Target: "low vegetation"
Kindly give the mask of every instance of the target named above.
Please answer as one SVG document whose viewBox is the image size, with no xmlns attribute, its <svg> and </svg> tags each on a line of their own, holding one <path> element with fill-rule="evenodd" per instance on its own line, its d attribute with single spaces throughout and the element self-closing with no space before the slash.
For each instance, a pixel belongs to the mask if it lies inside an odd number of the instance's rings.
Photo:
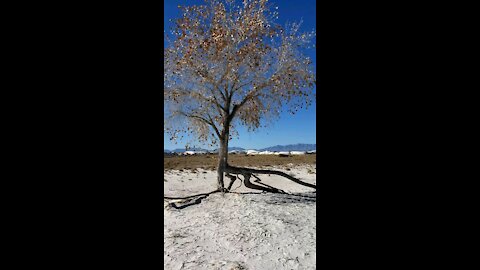
<svg viewBox="0 0 480 270">
<path fill-rule="evenodd" d="M 255 156 L 237 155 L 229 155 L 229 162 L 234 166 L 262 167 L 294 165 L 303 164 L 316 164 L 316 154 L 310 155 L 300 155 L 285 157 L 270 155 L 259 155 Z M 215 170 L 217 166 L 218 156 L 214 154 L 210 154 L 206 155 L 179 156 L 169 155 L 164 155 L 164 170 L 179 170 L 183 169 L 190 170 L 200 168 L 211 170 Z"/>
</svg>

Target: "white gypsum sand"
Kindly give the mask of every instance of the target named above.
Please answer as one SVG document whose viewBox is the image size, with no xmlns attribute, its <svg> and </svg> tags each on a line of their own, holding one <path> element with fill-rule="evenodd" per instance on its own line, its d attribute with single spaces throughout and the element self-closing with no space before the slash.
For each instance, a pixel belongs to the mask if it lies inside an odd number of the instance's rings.
<svg viewBox="0 0 480 270">
<path fill-rule="evenodd" d="M 181 209 L 172 208 L 165 204 L 164 213 L 164 269 L 312 269 L 316 269 L 316 195 L 311 188 L 299 185 L 283 177 L 271 175 L 258 175 L 263 183 L 300 196 L 266 193 L 246 188 L 237 180 L 231 189 L 235 192 L 255 194 L 227 194 L 215 193 L 204 199 L 198 204 Z M 216 172 L 197 169 L 193 172 L 173 170 L 164 172 L 165 196 L 180 197 L 210 192 L 216 189 Z M 268 168 L 291 173 L 305 182 L 316 184 L 316 165 L 299 165 L 301 166 L 273 167 Z M 226 185 L 230 181 L 226 177 Z"/>
</svg>

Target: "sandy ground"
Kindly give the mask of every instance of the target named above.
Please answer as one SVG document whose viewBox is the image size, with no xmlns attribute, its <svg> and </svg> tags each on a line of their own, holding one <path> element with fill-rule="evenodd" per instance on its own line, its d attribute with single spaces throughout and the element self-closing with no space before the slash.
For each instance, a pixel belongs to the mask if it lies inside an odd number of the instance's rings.
<svg viewBox="0 0 480 270">
<path fill-rule="evenodd" d="M 182 209 L 175 209 L 165 204 L 164 213 L 164 269 L 316 269 L 316 195 L 311 188 L 301 186 L 285 178 L 275 176 L 261 175 L 262 182 L 292 194 L 276 194 L 264 193 L 246 188 L 238 181 L 234 184 L 232 190 L 236 193 L 228 194 L 213 193 L 199 204 Z M 175 197 L 192 195 L 211 191 L 216 188 L 216 172 L 202 169 L 196 169 L 191 171 L 167 170 L 164 174 L 165 196 Z M 315 165 L 291 165 L 288 172 L 286 167 L 269 167 L 287 172 L 308 183 L 316 184 L 316 172 Z"/>
</svg>

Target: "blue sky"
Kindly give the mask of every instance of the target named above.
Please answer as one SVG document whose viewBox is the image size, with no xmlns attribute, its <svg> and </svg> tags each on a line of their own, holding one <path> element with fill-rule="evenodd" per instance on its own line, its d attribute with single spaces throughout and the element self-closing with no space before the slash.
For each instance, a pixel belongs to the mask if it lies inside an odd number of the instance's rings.
<svg viewBox="0 0 480 270">
<path fill-rule="evenodd" d="M 242 127 L 236 128 L 239 132 L 239 139 L 234 139 L 229 143 L 229 147 L 258 148 L 256 149 L 277 145 L 283 145 L 301 143 L 307 143 L 312 144 L 316 143 L 316 103 L 314 102 L 308 109 L 304 109 L 294 115 L 292 115 L 285 111 L 281 115 L 279 119 L 266 128 L 262 128 L 254 132 L 248 132 Z M 279 18 L 276 22 L 284 26 L 286 22 L 298 22 L 303 19 L 301 30 L 305 32 L 316 28 L 316 0 L 270 0 L 269 2 L 274 6 L 278 6 Z M 164 0 L 164 16 L 165 30 L 168 31 L 170 23 L 168 19 L 174 19 L 179 17 L 179 12 L 178 5 L 204 4 L 204 0 Z M 164 137 L 164 149 L 169 149 L 184 148 L 186 142 L 180 142 L 176 144 L 168 140 L 168 136 Z M 308 54 L 316 65 L 316 59 L 315 50 L 311 50 L 306 53 Z M 209 148 L 205 145 L 197 144 L 196 147 Z"/>
</svg>

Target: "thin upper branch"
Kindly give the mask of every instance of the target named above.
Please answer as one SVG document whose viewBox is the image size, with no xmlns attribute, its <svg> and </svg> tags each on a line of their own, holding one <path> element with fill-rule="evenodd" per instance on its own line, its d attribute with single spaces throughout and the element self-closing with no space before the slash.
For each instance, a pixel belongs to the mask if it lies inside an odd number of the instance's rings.
<svg viewBox="0 0 480 270">
<path fill-rule="evenodd" d="M 178 114 L 182 115 L 186 117 L 197 119 L 211 126 L 214 130 L 218 137 L 220 138 L 221 135 L 218 129 L 214 123 L 210 116 L 208 117 L 211 119 L 207 119 L 201 116 L 193 114 L 189 114 L 184 112 L 179 111 Z"/>
</svg>

